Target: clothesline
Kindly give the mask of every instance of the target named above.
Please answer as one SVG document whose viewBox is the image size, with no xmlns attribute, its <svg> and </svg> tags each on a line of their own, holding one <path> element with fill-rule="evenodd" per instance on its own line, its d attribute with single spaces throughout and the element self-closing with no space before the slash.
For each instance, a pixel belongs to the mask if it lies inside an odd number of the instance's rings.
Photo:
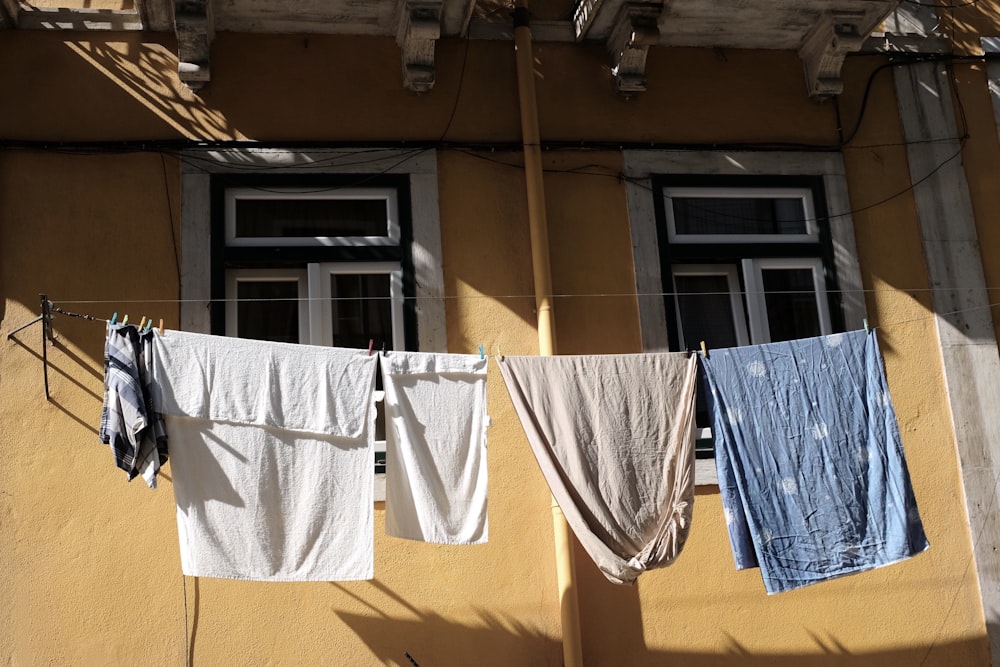
<svg viewBox="0 0 1000 667">
<path fill-rule="evenodd" d="M 947 311 L 905 320 L 899 320 L 879 325 L 873 328 L 885 329 L 935 318 L 943 315 L 943 317 L 984 310 L 1000 307 L 1000 302 L 994 302 L 986 305 Z M 64 301 L 60 303 L 117 304 L 140 303 L 146 304 L 155 303 L 189 303 L 193 302 L 206 303 L 225 300 L 202 300 L 160 300 L 144 301 L 134 300 L 112 301 Z M 56 306 L 50 301 L 51 311 L 64 315 L 93 321 L 106 322 L 110 321 L 103 318 L 91 315 L 70 312 Z M 21 329 L 38 321 L 37 317 L 36 319 L 8 333 L 8 338 Z M 272 300 L 230 300 L 239 302 L 256 301 L 270 301 Z M 309 301 L 314 299 L 288 299 L 292 301 Z M 703 296 L 711 293 L 697 293 Z M 487 298 L 501 298 L 499 297 L 483 297 Z M 614 296 L 627 296 L 623 294 Z"/>
<path fill-rule="evenodd" d="M 192 303 L 308 302 L 315 301 L 355 301 L 361 298 L 365 300 L 389 300 L 400 297 L 384 296 L 366 296 L 362 297 L 286 297 L 264 298 L 228 298 L 224 297 L 210 298 L 166 299 L 157 298 L 145 299 L 89 299 L 61 300 L 60 303 L 79 305 L 84 304 L 100 305 L 104 304 L 159 303 L 175 304 Z M 774 295 L 787 294 L 814 294 L 815 290 L 723 290 L 690 292 L 679 291 L 659 292 L 622 292 L 554 293 L 547 296 L 554 298 L 617 298 L 671 296 L 718 296 L 762 294 Z M 944 286 L 931 288 L 921 287 L 904 288 L 898 287 L 847 289 L 825 289 L 826 294 L 868 294 L 901 292 L 908 293 L 919 293 L 943 291 L 981 290 L 990 292 L 1000 291 L 1000 287 Z M 422 295 L 414 295 L 402 297 L 407 300 L 533 299 L 537 296 L 532 293 L 519 294 Z"/>
<path fill-rule="evenodd" d="M 100 317 L 64 310 L 42 294 L 41 299 L 41 315 L 30 321 L 17 327 L 8 333 L 7 338 L 11 339 L 18 332 L 40 321 L 43 323 L 42 340 L 43 375 L 46 401 L 50 400 L 48 379 L 47 342 L 54 341 L 51 322 L 53 312 L 90 321 L 106 323 L 110 321 Z M 937 317 L 946 317 L 964 313 L 985 310 L 1000 306 L 1000 303 L 991 303 L 983 306 L 961 309 L 893 322 L 874 327 L 884 329 L 923 321 Z M 204 302 L 200 300 L 177 300 L 131 301 L 66 301 L 62 303 L 88 303 L 92 304 L 111 303 L 123 304 L 128 303 L 167 303 Z M 864 318 L 864 327 L 866 331 L 870 329 L 867 317 Z M 161 333 L 164 328 L 162 318 L 159 323 Z M 483 346 L 480 344 L 480 356 L 483 356 Z M 153 324 L 151 318 L 147 329 L 152 328 Z M 497 354 L 502 360 L 502 354 L 498 348 Z M 705 353 L 704 342 L 702 342 L 702 352 Z M 111 318 L 117 317 L 117 311 Z M 142 320 L 146 320 L 145 315 Z"/>
</svg>

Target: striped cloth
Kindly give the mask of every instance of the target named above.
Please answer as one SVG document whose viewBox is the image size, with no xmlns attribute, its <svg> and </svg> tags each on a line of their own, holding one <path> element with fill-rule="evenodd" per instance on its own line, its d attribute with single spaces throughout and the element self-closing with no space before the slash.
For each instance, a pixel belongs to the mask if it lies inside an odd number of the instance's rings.
<svg viewBox="0 0 1000 667">
<path fill-rule="evenodd" d="M 162 464 L 167 461 L 167 446 L 166 431 L 161 417 L 152 408 L 152 332 L 141 334 L 135 327 L 109 323 L 106 332 L 104 367 L 104 398 L 99 433 L 100 442 L 111 446 L 116 466 L 126 472 L 130 481 L 141 474 L 151 489 L 156 487 L 156 477 Z"/>
</svg>

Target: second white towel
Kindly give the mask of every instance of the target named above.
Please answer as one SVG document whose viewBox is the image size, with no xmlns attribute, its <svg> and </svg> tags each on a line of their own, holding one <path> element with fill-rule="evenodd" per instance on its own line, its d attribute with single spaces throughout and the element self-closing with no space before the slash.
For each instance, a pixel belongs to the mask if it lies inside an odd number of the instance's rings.
<svg viewBox="0 0 1000 667">
<path fill-rule="evenodd" d="M 474 355 L 391 352 L 380 356 L 386 409 L 386 532 L 391 536 L 443 544 L 475 544 L 488 540 L 486 430 L 489 424 L 486 407 L 487 359 Z"/>
</svg>

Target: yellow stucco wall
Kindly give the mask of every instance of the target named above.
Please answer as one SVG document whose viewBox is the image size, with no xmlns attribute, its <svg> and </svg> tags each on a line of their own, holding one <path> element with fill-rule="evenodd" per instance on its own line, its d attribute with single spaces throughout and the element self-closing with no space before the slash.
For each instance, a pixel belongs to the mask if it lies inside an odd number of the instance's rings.
<svg viewBox="0 0 1000 667">
<path fill-rule="evenodd" d="M 39 329 L 31 327 L 0 347 L 0 519 L 0 610 L 0 658 L 13 664 L 183 664 L 187 655 L 197 664 L 408 664 L 404 651 L 422 665 L 559 665 L 562 661 L 548 493 L 494 364 L 489 376 L 490 543 L 473 547 L 438 547 L 383 537 L 383 507 L 376 507 L 376 580 L 351 583 L 273 584 L 181 577 L 169 469 L 158 491 L 125 480 L 95 436 L 100 413 L 103 329 L 99 324 L 58 316 L 56 345 L 49 348 L 51 402 L 42 397 Z M 878 328 L 915 490 L 932 548 L 905 563 L 775 596 L 765 595 L 758 573 L 733 569 L 717 487 L 700 487 L 690 539 L 675 566 L 644 574 L 635 587 L 614 586 L 577 550 L 583 644 L 588 665 L 988 664 L 985 631 L 917 224 L 891 77 L 879 75 L 855 142 L 844 154 L 869 318 Z M 17 104 L 0 105 L 0 127 L 5 138 L 57 140 L 208 138 L 274 141 L 519 141 L 512 44 L 480 43 L 440 42 L 434 92 L 415 97 L 400 86 L 398 51 L 392 40 L 219 36 L 213 48 L 212 84 L 197 96 L 177 83 L 169 43 L 142 43 L 137 37 L 0 33 L 0 84 L 21 92 Z M 178 321 L 176 260 L 181 200 L 178 161 L 155 153 L 76 155 L 0 150 L 0 331 L 6 332 L 36 315 L 39 291 L 69 309 L 107 317 L 114 310 Z M 792 53 L 652 50 L 648 63 L 649 91 L 626 102 L 613 94 L 602 48 L 561 44 L 536 46 L 541 131 L 544 140 L 833 143 L 837 138 L 837 107 L 806 99 L 799 60 Z M 523 176 L 519 152 L 467 152 L 455 149 L 438 153 L 439 196 L 449 351 L 532 354 L 537 351 Z M 561 353 L 632 353 L 641 349 L 622 155 L 611 150 L 546 152 L 544 156 L 558 343 Z M 867 77 L 880 58 L 856 58 L 847 63 L 840 115 L 855 118 Z M 997 160 L 995 144 L 981 159 Z"/>
</svg>

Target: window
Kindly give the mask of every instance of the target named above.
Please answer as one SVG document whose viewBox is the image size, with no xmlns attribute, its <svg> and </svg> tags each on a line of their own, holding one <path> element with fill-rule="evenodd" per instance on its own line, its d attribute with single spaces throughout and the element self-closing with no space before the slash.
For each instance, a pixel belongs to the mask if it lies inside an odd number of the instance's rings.
<svg viewBox="0 0 1000 667">
<path fill-rule="evenodd" d="M 181 295 L 181 327 L 186 330 L 284 342 L 367 348 L 370 341 L 375 348 L 444 351 L 444 313 L 438 223 L 436 158 L 431 151 L 347 150 L 290 151 L 274 149 L 194 150 L 185 155 L 183 181 Z M 384 499 L 384 423 L 377 391 L 375 494 L 377 500 Z"/>
<path fill-rule="evenodd" d="M 227 176 L 213 183 L 214 210 L 224 212 L 214 223 L 221 246 L 221 260 L 213 263 L 213 275 L 224 277 L 224 293 L 212 303 L 225 305 L 213 311 L 213 330 L 226 335 L 272 341 L 366 349 L 405 349 L 416 322 L 405 314 L 413 293 L 404 287 L 410 261 L 404 247 L 410 237 L 408 221 L 402 219 L 400 199 L 408 196 L 403 179 L 365 176 L 346 179 L 261 176 L 242 178 Z M 377 377 L 375 467 L 376 474 L 385 472 L 385 429 L 380 378 Z M 378 183 L 394 183 L 395 187 L 375 187 Z M 365 188 L 351 185 L 363 180 Z"/>
<path fill-rule="evenodd" d="M 213 263 L 213 302 L 226 304 L 213 310 L 213 331 L 239 337 L 343 347 L 399 349 L 416 348 L 410 262 L 408 208 L 399 202 L 409 197 L 404 179 L 373 176 L 308 178 L 279 176 L 223 177 L 213 183 L 213 209 L 223 214 L 215 218 L 216 259 Z"/>
<path fill-rule="evenodd" d="M 833 327 L 828 292 L 836 296 L 833 266 L 825 266 L 823 259 L 828 256 L 824 221 L 815 203 L 821 183 L 809 184 L 807 179 L 779 179 L 787 187 L 774 187 L 770 179 L 739 177 L 706 179 L 702 177 L 652 179 L 661 204 L 657 207 L 664 299 L 672 350 L 698 350 L 702 341 L 709 349 L 796 339 L 832 333 Z M 697 398 L 696 419 L 697 429 L 696 456 L 709 459 L 714 455 L 703 382 Z M 686 185 L 692 182 L 711 183 L 704 186 Z"/>
<path fill-rule="evenodd" d="M 848 323 L 862 325 L 864 304 L 841 156 L 832 154 L 626 151 L 625 162 L 643 346 L 647 350 L 699 350 L 701 341 L 710 349 L 821 335 L 846 328 Z M 699 430 L 696 484 L 716 483 L 711 442 L 704 397 L 699 394 L 697 422 Z"/>
<path fill-rule="evenodd" d="M 694 177 L 655 178 L 652 183 L 659 200 L 656 210 L 663 288 L 671 350 L 699 349 L 701 340 L 710 348 L 781 341 L 826 334 L 843 327 L 838 308 L 831 309 L 830 299 L 839 299 L 826 224 L 821 182 L 815 179 L 740 177 L 716 178 Z M 773 186 L 776 180 L 785 187 Z"/>
</svg>

